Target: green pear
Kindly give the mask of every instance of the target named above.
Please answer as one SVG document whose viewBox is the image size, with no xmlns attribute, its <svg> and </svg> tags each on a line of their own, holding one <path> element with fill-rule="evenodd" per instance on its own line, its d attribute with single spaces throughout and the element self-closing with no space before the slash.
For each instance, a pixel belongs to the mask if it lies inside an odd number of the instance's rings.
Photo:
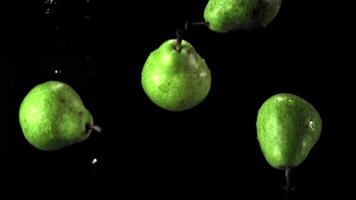
<svg viewBox="0 0 356 200">
<path fill-rule="evenodd" d="M 204 11 L 204 17 L 210 29 L 216 32 L 223 33 L 233 30 L 243 30 L 254 29 L 262 27 L 266 27 L 277 15 L 281 6 L 282 0 L 209 0 L 209 1 Z"/>
<path fill-rule="evenodd" d="M 312 105 L 302 98 L 292 94 L 282 93 L 273 96 L 263 103 L 258 112 L 257 123 L 257 138 L 262 151 L 266 159 L 271 166 L 278 169 L 289 169 L 297 166 L 304 161 L 319 138 L 321 133 L 322 123 L 321 119 L 316 109 Z"/>
<path fill-rule="evenodd" d="M 191 44 L 184 40 L 182 41 L 172 39 L 165 42 L 157 49 L 150 54 L 142 70 L 141 79 L 142 86 L 146 94 L 155 104 L 164 109 L 171 111 L 183 111 L 195 107 L 205 99 L 209 92 L 211 84 L 211 76 L 210 71 L 204 59 L 200 57 Z"/>
<path fill-rule="evenodd" d="M 57 150 L 72 144 L 80 142 L 88 138 L 94 125 L 93 122 L 93 118 L 89 111 L 85 107 L 81 99 L 77 93 L 70 86 L 65 83 L 57 81 L 49 81 L 36 86 L 26 95 L 21 104 L 19 112 L 19 120 L 24 135 L 28 142 L 37 148 L 46 151 Z"/>
</svg>

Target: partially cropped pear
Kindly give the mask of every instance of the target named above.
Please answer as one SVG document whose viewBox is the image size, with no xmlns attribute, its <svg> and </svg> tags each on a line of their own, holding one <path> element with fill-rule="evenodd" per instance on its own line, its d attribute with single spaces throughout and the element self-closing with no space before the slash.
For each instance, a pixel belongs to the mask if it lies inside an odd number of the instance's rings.
<svg viewBox="0 0 356 200">
<path fill-rule="evenodd" d="M 204 59 L 200 57 L 191 44 L 184 40 L 182 41 L 172 39 L 165 42 L 157 49 L 150 54 L 143 68 L 141 76 L 141 80 L 143 88 L 148 97 L 157 105 L 162 108 L 171 111 L 181 111 L 193 108 L 203 101 L 205 99 L 209 92 L 211 84 L 211 76 L 210 71 Z"/>
<path fill-rule="evenodd" d="M 321 133 L 322 125 L 322 121 L 316 109 L 312 105 L 302 98 L 292 94 L 282 93 L 273 96 L 263 103 L 258 112 L 257 123 L 257 138 L 263 153 L 266 159 L 271 166 L 278 169 L 286 169 L 287 185 L 288 187 L 289 171 L 290 169 L 299 165 L 304 161 L 319 138 Z"/>
<path fill-rule="evenodd" d="M 262 27 L 266 27 L 275 18 L 279 11 L 281 6 L 282 0 L 209 0 L 204 12 L 204 16 L 205 20 L 208 24 L 208 27 L 215 32 L 224 33 L 228 32 L 232 30 L 243 30 L 254 29 Z"/>
<path fill-rule="evenodd" d="M 88 138 L 94 126 L 93 121 L 93 117 L 83 104 L 82 100 L 72 87 L 65 83 L 57 81 L 49 81 L 36 86 L 26 95 L 21 104 L 19 112 L 19 120 L 24 135 L 28 142 L 37 148 L 46 151 L 57 150 L 72 144 L 80 142 Z"/>
</svg>

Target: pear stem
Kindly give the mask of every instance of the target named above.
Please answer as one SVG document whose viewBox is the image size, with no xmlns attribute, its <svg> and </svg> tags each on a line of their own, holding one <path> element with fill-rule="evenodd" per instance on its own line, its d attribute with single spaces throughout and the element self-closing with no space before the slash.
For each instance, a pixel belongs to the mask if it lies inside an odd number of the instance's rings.
<svg viewBox="0 0 356 200">
<path fill-rule="evenodd" d="M 188 30 L 188 27 L 192 25 L 193 26 L 207 26 L 210 24 L 207 22 L 192 22 L 186 21 L 185 24 L 185 30 Z"/>
<path fill-rule="evenodd" d="M 285 189 L 287 192 L 292 191 L 295 189 L 291 187 L 291 167 L 290 169 L 289 167 L 285 169 L 285 173 L 286 183 Z"/>
<path fill-rule="evenodd" d="M 176 44 L 175 48 L 177 52 L 180 52 L 181 51 L 181 47 L 182 39 L 183 35 L 182 30 L 178 29 L 176 31 L 177 38 L 176 40 Z"/>
<path fill-rule="evenodd" d="M 102 132 L 102 128 L 96 125 L 90 125 L 88 126 L 89 130 L 92 130 L 98 133 L 101 133 Z"/>
</svg>

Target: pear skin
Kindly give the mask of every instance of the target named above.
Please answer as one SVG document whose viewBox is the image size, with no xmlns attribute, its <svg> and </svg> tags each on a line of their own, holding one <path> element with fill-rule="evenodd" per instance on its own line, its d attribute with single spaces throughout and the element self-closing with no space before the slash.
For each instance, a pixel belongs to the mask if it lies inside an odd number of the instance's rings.
<svg viewBox="0 0 356 200">
<path fill-rule="evenodd" d="M 316 109 L 312 105 L 302 98 L 292 94 L 283 93 L 272 96 L 264 102 L 258 112 L 257 123 L 257 138 L 263 154 L 270 165 L 277 169 L 284 169 L 296 167 L 304 161 L 320 137 L 322 126 L 322 121 L 320 116 Z"/>
<path fill-rule="evenodd" d="M 172 39 L 165 42 L 157 49 L 150 54 L 142 70 L 141 79 L 142 86 L 145 92 L 152 102 L 163 109 L 170 111 L 182 111 L 190 109 L 198 105 L 205 99 L 209 92 L 211 84 L 211 76 L 210 71 L 204 59 L 200 57 L 191 44 L 184 40 L 180 43 L 179 52 L 176 48 L 177 40 Z"/>
<path fill-rule="evenodd" d="M 204 16 L 205 20 L 208 24 L 208 27 L 215 32 L 224 33 L 234 30 L 245 30 L 256 29 L 262 27 L 266 27 L 270 23 L 271 23 L 278 13 L 281 6 L 282 0 L 209 0 L 209 1 L 204 11 Z"/>
<path fill-rule="evenodd" d="M 22 130 L 25 137 L 30 144 L 39 149 L 46 151 L 58 150 L 72 144 L 80 142 L 89 137 L 91 130 L 87 128 L 93 125 L 93 118 L 89 111 L 85 107 L 81 99 L 71 86 L 65 83 L 57 81 L 49 81 L 36 86 L 26 95 L 21 104 L 19 112 L 19 119 Z"/>
</svg>

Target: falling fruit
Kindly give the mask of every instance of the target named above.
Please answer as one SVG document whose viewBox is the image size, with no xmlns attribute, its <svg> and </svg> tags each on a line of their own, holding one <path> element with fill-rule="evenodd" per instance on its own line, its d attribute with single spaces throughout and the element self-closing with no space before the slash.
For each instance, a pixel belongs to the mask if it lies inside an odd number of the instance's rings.
<svg viewBox="0 0 356 200">
<path fill-rule="evenodd" d="M 322 125 L 321 119 L 316 109 L 312 105 L 302 98 L 292 94 L 282 93 L 273 96 L 263 103 L 262 107 L 258 110 L 257 124 L 257 138 L 263 153 L 266 159 L 271 166 L 278 169 L 283 169 L 287 170 L 286 173 L 289 173 L 291 168 L 296 167 L 304 161 L 320 136 Z"/>
<path fill-rule="evenodd" d="M 225 33 L 232 30 L 242 30 L 255 29 L 261 27 L 265 27 L 275 18 L 279 11 L 281 6 L 282 0 L 209 0 L 204 12 L 204 18 L 207 23 L 209 28 L 214 31 L 221 33 Z"/>
<path fill-rule="evenodd" d="M 183 111 L 195 107 L 205 99 L 209 92 L 211 84 L 211 76 L 210 71 L 204 59 L 200 57 L 191 44 L 184 40 L 172 39 L 165 42 L 157 49 L 150 54 L 143 68 L 141 79 L 143 88 L 148 97 L 157 105 L 162 108 L 171 111 Z"/>
<path fill-rule="evenodd" d="M 93 125 L 93 118 L 89 111 L 85 108 L 81 99 L 77 93 L 70 86 L 65 83 L 57 81 L 49 81 L 36 86 L 26 95 L 21 104 L 19 112 L 19 120 L 24 135 L 28 142 L 37 148 L 46 151 L 57 150 L 72 144 L 80 142 L 88 138 L 92 130 L 100 131 L 100 128 Z"/>
</svg>

